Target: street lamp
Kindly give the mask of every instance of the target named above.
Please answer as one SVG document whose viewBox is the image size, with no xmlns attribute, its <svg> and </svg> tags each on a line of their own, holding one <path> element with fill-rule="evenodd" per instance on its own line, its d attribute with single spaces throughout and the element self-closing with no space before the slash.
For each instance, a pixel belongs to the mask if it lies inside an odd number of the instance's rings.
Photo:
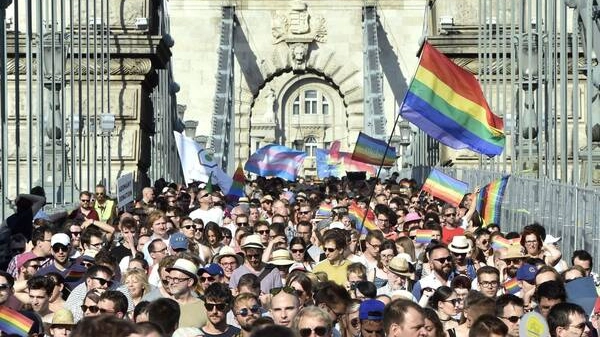
<svg viewBox="0 0 600 337">
<path fill-rule="evenodd" d="M 102 135 L 107 137 L 107 153 L 106 157 L 107 165 L 107 178 L 105 186 L 108 194 L 110 194 L 111 178 L 111 134 L 115 129 L 115 114 L 105 113 L 100 115 L 100 130 L 102 131 Z"/>
<path fill-rule="evenodd" d="M 42 36 L 41 47 L 43 50 L 43 56 L 40 61 L 42 69 L 43 79 L 43 85 L 46 90 L 51 92 L 50 98 L 44 101 L 49 102 L 45 109 L 42 109 L 43 116 L 42 121 L 47 139 L 42 145 L 43 153 L 43 158 L 45 165 L 41 170 L 41 177 L 47 196 L 50 196 L 47 201 L 55 204 L 64 200 L 64 181 L 58 178 L 62 175 L 65 165 L 64 161 L 66 149 L 62 140 L 63 137 L 60 92 L 63 86 L 63 74 L 65 66 L 65 62 L 66 46 L 63 40 L 63 34 L 60 32 L 47 33 Z"/>
</svg>

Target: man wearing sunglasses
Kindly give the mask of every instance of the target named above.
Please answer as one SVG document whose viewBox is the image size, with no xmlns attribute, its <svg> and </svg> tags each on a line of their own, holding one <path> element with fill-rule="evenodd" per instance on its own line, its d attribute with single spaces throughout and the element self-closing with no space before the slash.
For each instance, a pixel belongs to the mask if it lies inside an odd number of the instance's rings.
<svg viewBox="0 0 600 337">
<path fill-rule="evenodd" d="M 450 286 L 450 282 L 453 277 L 455 268 L 454 261 L 450 251 L 444 244 L 436 244 L 428 248 L 428 258 L 431 271 L 430 274 L 424 277 L 415 284 L 412 292 L 416 299 L 419 300 L 421 296 L 421 291 L 426 288 L 430 288 L 435 290 L 441 286 L 444 285 Z"/>
<path fill-rule="evenodd" d="M 295 318 L 293 326 L 294 330 L 298 331 L 301 337 L 331 337 L 333 329 L 333 321 L 326 311 L 319 307 L 313 306 L 309 306 L 302 309 Z"/>
<path fill-rule="evenodd" d="M 78 208 L 73 211 L 69 216 L 70 219 L 76 219 L 82 221 L 88 220 L 100 221 L 99 215 L 93 207 L 92 194 L 88 191 L 81 191 L 79 198 L 80 203 Z"/>
<path fill-rule="evenodd" d="M 58 233 L 51 236 L 52 259 L 49 265 L 39 270 L 35 275 L 42 276 L 52 272 L 60 273 L 65 279 L 65 283 L 69 289 L 73 289 L 83 282 L 82 276 L 85 274 L 86 269 L 84 266 L 69 259 L 71 248 L 71 241 L 68 235 L 63 233 Z"/>
<path fill-rule="evenodd" d="M 520 320 L 524 313 L 524 300 L 512 294 L 505 294 L 500 296 L 496 300 L 496 316 L 501 319 L 508 328 L 508 337 L 519 337 L 519 330 Z"/>
<path fill-rule="evenodd" d="M 99 216 L 99 220 L 108 223 L 112 223 L 112 221 L 117 215 L 116 209 L 116 205 L 115 201 L 107 197 L 106 193 L 106 189 L 104 185 L 98 184 L 95 188 L 95 201 L 93 205 L 95 209 Z"/>
<path fill-rule="evenodd" d="M 364 301 L 360 304 L 359 311 L 360 327 L 361 333 L 361 337 L 384 337 L 385 335 L 384 327 L 383 322 L 383 312 L 385 307 L 384 303 L 378 300 L 370 299 Z"/>
<path fill-rule="evenodd" d="M 253 234 L 245 237 L 242 242 L 241 248 L 245 257 L 245 263 L 233 271 L 230 279 L 229 286 L 232 289 L 236 289 L 240 279 L 243 275 L 251 273 L 259 277 L 261 288 L 261 292 L 264 294 L 268 294 L 271 289 L 282 286 L 282 282 L 280 274 L 277 268 L 273 268 L 273 266 L 267 266 L 262 260 L 262 255 L 265 248 L 261 241 L 261 236 L 257 234 Z"/>
<path fill-rule="evenodd" d="M 213 283 L 206 290 L 204 296 L 205 301 L 204 305 L 206 309 L 208 317 L 208 322 L 201 329 L 203 336 L 212 337 L 233 337 L 240 333 L 240 329 L 233 326 L 227 323 L 227 313 L 230 311 L 233 298 L 231 291 L 226 284 L 219 283 Z"/>
<path fill-rule="evenodd" d="M 241 331 L 238 337 L 249 337 L 253 328 L 253 323 L 261 316 L 262 310 L 261 306 L 259 304 L 259 300 L 256 295 L 249 293 L 242 293 L 235 297 L 233 304 L 233 309 L 232 311 L 236 322 L 240 325 Z"/>
</svg>

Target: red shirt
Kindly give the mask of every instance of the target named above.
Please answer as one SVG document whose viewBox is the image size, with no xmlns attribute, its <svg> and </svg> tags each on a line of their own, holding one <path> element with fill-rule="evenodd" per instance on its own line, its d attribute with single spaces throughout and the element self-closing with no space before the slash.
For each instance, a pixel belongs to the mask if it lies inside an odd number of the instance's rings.
<svg viewBox="0 0 600 337">
<path fill-rule="evenodd" d="M 451 242 L 454 236 L 464 235 L 464 229 L 460 227 L 452 228 L 445 226 L 443 226 L 442 231 L 442 242 L 447 245 Z"/>
</svg>

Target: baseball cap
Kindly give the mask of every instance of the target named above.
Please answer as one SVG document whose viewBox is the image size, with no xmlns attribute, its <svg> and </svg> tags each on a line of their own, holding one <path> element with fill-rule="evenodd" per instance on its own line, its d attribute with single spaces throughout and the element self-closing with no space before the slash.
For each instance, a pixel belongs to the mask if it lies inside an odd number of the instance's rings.
<svg viewBox="0 0 600 337">
<path fill-rule="evenodd" d="M 19 270 L 23 265 L 29 261 L 36 259 L 41 259 L 37 255 L 32 252 L 26 252 L 21 254 L 17 255 L 16 260 L 16 270 Z"/>
<path fill-rule="evenodd" d="M 373 299 L 364 300 L 360 305 L 359 310 L 359 320 L 374 320 L 376 321 L 383 320 L 383 315 L 385 304 L 378 300 Z"/>
<path fill-rule="evenodd" d="M 211 263 L 198 270 L 198 275 L 200 275 L 205 272 L 211 275 L 212 276 L 221 276 L 225 275 L 223 270 L 219 265 L 215 263 Z"/>
<path fill-rule="evenodd" d="M 63 233 L 56 233 L 58 234 L 54 234 L 51 238 L 51 246 L 53 246 L 56 244 L 60 244 L 66 246 L 70 245 L 70 240 L 69 236 Z"/>
<path fill-rule="evenodd" d="M 186 236 L 182 233 L 181 232 L 177 232 L 177 233 L 172 234 L 169 240 L 170 244 L 170 245 L 173 250 L 186 249 L 188 248 L 188 240 Z"/>
<path fill-rule="evenodd" d="M 516 277 L 518 281 L 519 280 L 526 281 L 526 282 L 533 283 L 537 272 L 537 268 L 533 265 L 532 264 L 524 263 L 517 271 Z"/>
</svg>

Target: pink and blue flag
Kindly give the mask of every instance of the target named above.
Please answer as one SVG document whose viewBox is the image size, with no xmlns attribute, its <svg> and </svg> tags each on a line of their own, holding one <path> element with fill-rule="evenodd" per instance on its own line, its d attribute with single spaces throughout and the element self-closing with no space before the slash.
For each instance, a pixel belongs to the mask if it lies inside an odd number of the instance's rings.
<svg viewBox="0 0 600 337">
<path fill-rule="evenodd" d="M 244 167 L 246 171 L 265 177 L 272 176 L 281 178 L 290 181 L 295 181 L 297 176 L 299 167 L 301 166 L 306 156 L 306 153 L 302 151 L 297 151 L 282 145 L 270 144 L 259 149 L 253 154 L 249 158 Z"/>
</svg>

